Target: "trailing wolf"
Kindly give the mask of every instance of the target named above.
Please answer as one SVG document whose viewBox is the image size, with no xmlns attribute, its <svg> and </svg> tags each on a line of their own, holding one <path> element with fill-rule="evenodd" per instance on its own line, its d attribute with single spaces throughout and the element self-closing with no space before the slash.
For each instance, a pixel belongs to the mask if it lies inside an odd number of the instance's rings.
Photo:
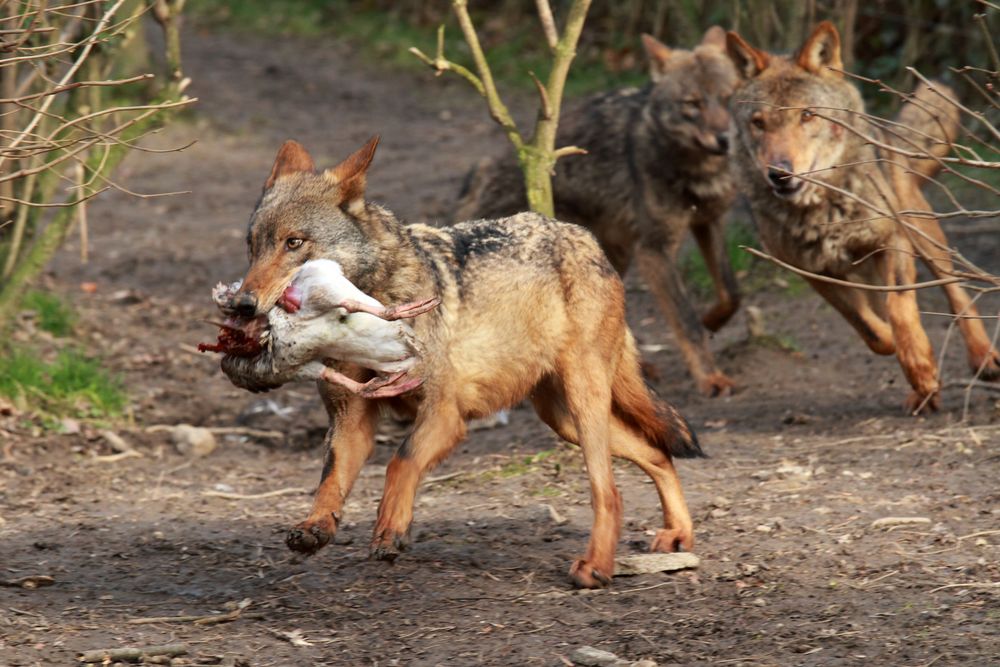
<svg viewBox="0 0 1000 667">
<path fill-rule="evenodd" d="M 552 181 L 556 218 L 587 227 L 597 238 L 617 271 L 623 275 L 635 257 L 644 281 L 656 297 L 662 313 L 672 329 L 685 362 L 700 391 L 709 396 L 729 393 L 734 383 L 717 366 L 709 348 L 707 331 L 717 331 L 738 309 L 739 295 L 724 243 L 724 217 L 736 197 L 728 166 L 729 128 L 728 99 L 739 79 L 725 52 L 725 32 L 713 26 L 693 50 L 671 49 L 648 35 L 642 37 L 650 63 L 651 83 L 642 89 L 629 88 L 599 95 L 562 114 L 557 137 L 558 144 L 583 147 L 589 154 L 559 160 Z M 528 209 L 523 177 L 513 154 L 504 158 L 484 160 L 468 175 L 454 219 L 463 220 L 504 216 Z M 677 266 L 677 253 L 690 228 L 693 233 L 715 285 L 716 304 L 701 318 L 690 303 Z"/>
<path fill-rule="evenodd" d="M 330 418 L 325 466 L 310 515 L 287 534 L 288 547 L 309 555 L 329 543 L 337 528 L 343 503 L 373 447 L 376 423 L 384 407 L 413 418 L 414 428 L 389 463 L 370 550 L 373 557 L 392 561 L 407 542 L 417 487 L 422 477 L 464 438 L 468 419 L 487 416 L 530 396 L 538 415 L 561 437 L 581 447 L 590 479 L 594 522 L 587 552 L 573 563 L 569 574 L 578 587 L 599 587 L 611 581 L 623 506 L 612 475 L 611 456 L 632 460 L 654 480 L 662 504 L 664 525 L 651 544 L 655 551 L 691 550 L 694 539 L 691 520 L 671 458 L 702 456 L 694 433 L 675 409 L 653 397 L 642 381 L 635 342 L 626 324 L 624 286 L 592 235 L 583 228 L 530 213 L 439 228 L 421 224 L 403 225 L 389 211 L 364 199 L 366 173 L 377 144 L 377 137 L 337 166 L 319 173 L 303 146 L 291 140 L 282 145 L 250 222 L 248 236 L 250 268 L 228 307 L 243 317 L 256 317 L 276 306 L 294 272 L 309 259 L 335 260 L 348 280 L 381 303 L 407 303 L 432 298 L 440 301 L 438 307 L 409 321 L 425 353 L 411 373 L 424 381 L 417 390 L 391 398 L 369 400 L 337 384 L 319 382 L 318 389 Z M 337 370 L 360 384 L 371 379 L 373 372 L 351 364 Z"/>
<path fill-rule="evenodd" d="M 864 107 L 858 88 L 844 77 L 839 34 L 829 21 L 819 24 L 795 55 L 779 56 L 753 48 L 735 32 L 728 33 L 726 47 L 743 80 L 730 103 L 736 134 L 732 165 L 748 198 L 764 247 L 777 259 L 825 278 L 886 287 L 891 291 L 864 290 L 814 277 L 806 280 L 849 322 L 874 353 L 896 356 L 912 389 L 905 406 L 912 412 L 937 409 L 940 388 L 933 350 L 921 323 L 915 290 L 896 289 L 916 282 L 915 256 L 919 254 L 936 277 L 946 277 L 953 268 L 945 237 L 935 217 L 920 214 L 931 210 L 920 188 L 941 166 L 934 160 L 947 154 L 958 127 L 958 110 L 942 98 L 954 94 L 942 84 L 920 85 L 900 111 L 892 131 L 881 131 L 863 119 Z M 1000 379 L 1000 356 L 991 344 L 971 300 L 960 285 L 953 283 L 943 286 L 953 312 L 968 316 L 958 320 L 968 351 L 968 364 L 985 379 Z M 925 151 L 928 158 L 909 158 L 873 144 L 866 136 L 910 152 Z"/>
</svg>

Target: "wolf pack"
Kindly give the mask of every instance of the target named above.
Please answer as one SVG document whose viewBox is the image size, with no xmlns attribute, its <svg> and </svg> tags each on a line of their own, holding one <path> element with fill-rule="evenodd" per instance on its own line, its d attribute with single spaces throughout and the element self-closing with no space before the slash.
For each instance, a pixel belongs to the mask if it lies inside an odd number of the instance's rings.
<svg viewBox="0 0 1000 667">
<path fill-rule="evenodd" d="M 960 125 L 954 92 L 940 82 L 925 82 L 907 97 L 890 130 L 867 122 L 861 94 L 843 66 L 839 33 L 823 21 L 793 55 L 779 55 L 754 47 L 739 35 L 713 26 L 691 51 L 642 37 L 652 76 L 648 85 L 595 95 L 562 114 L 558 142 L 588 151 L 559 161 L 553 177 L 555 219 L 528 212 L 523 176 L 513 155 L 484 159 L 467 176 L 450 225 L 403 224 L 391 211 L 365 199 L 366 173 L 375 155 L 377 137 L 335 167 L 319 170 L 305 147 L 290 139 L 280 149 L 250 222 L 247 238 L 251 266 L 241 283 L 216 288 L 216 302 L 226 317 L 216 350 L 225 353 L 221 366 L 235 385 L 258 392 L 303 379 L 314 380 L 330 420 L 322 475 L 309 516 L 289 530 L 285 541 L 291 550 L 311 555 L 329 543 L 337 530 L 345 500 L 374 447 L 377 422 L 389 411 L 413 424 L 390 461 L 370 547 L 372 558 L 392 561 L 407 546 L 418 484 L 466 435 L 468 423 L 529 400 L 544 424 L 583 452 L 595 518 L 586 551 L 569 567 L 574 585 L 591 588 L 610 584 L 622 519 L 622 501 L 612 473 L 612 456 L 631 460 L 653 480 L 662 504 L 663 524 L 650 545 L 655 552 L 692 551 L 695 531 L 672 459 L 703 456 L 694 432 L 675 408 L 654 393 L 645 382 L 638 347 L 625 319 L 626 300 L 622 277 L 633 263 L 657 302 L 698 391 L 712 397 L 739 389 L 713 358 L 709 337 L 735 315 L 741 298 L 726 247 L 725 218 L 739 196 L 747 203 L 764 249 L 776 260 L 799 273 L 855 330 L 875 354 L 895 355 L 911 388 L 904 405 L 913 415 L 937 409 L 941 388 L 934 352 L 919 317 L 916 259 L 921 259 L 945 292 L 965 342 L 969 366 L 981 380 L 1000 380 L 1000 357 L 954 271 L 947 241 L 922 192 L 950 151 Z M 688 297 L 677 255 L 690 230 L 714 284 L 714 304 L 701 314 Z"/>
</svg>

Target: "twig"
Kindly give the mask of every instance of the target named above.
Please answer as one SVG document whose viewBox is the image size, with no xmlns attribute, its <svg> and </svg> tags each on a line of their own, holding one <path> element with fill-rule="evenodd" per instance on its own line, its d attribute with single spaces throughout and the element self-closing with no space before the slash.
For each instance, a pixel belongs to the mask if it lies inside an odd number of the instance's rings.
<svg viewBox="0 0 1000 667">
<path fill-rule="evenodd" d="M 984 583 L 961 583 L 944 585 L 928 591 L 928 594 L 932 594 L 943 590 L 955 588 L 1000 588 L 1000 582 L 988 582 Z"/>
<path fill-rule="evenodd" d="M 77 656 L 78 662 L 89 663 L 101 663 L 108 664 L 121 661 L 135 662 L 144 660 L 148 657 L 161 656 L 175 657 L 187 654 L 188 650 L 187 646 L 183 644 L 142 647 L 112 648 L 86 651 Z"/>
<path fill-rule="evenodd" d="M 782 261 L 768 254 L 747 246 L 740 246 L 740 248 L 755 256 L 773 263 L 804 277 L 827 283 L 870 291 L 885 292 L 907 291 L 964 282 L 967 280 L 961 277 L 954 277 L 904 285 L 879 286 L 843 280 L 804 270 Z"/>
<path fill-rule="evenodd" d="M 247 598 L 238 603 L 237 607 L 231 611 L 222 614 L 174 616 L 152 617 L 129 619 L 126 623 L 133 625 L 176 622 L 191 622 L 197 625 L 211 625 L 229 622 L 239 619 L 245 609 L 249 607 L 252 603 L 251 599 Z"/>
<path fill-rule="evenodd" d="M 289 495 L 307 494 L 310 490 L 300 487 L 288 487 L 272 491 L 255 494 L 244 494 L 214 491 L 203 491 L 201 495 L 211 497 L 216 497 L 229 500 L 250 500 Z"/>
<path fill-rule="evenodd" d="M 548 0 L 536 0 L 537 9 L 539 16 L 547 42 L 551 50 L 555 50 L 558 44 L 559 38 L 552 11 Z"/>
<path fill-rule="evenodd" d="M 27 589 L 34 589 L 53 585 L 55 581 L 53 577 L 46 575 L 32 575 L 13 579 L 0 580 L 0 586 L 5 587 L 11 587 Z"/>
</svg>

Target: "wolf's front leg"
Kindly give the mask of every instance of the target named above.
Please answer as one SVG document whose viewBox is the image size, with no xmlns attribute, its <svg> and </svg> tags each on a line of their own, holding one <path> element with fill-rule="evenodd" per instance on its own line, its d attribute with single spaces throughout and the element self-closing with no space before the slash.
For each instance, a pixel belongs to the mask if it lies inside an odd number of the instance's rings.
<svg viewBox="0 0 1000 667">
<path fill-rule="evenodd" d="M 672 330 L 688 368 L 701 393 L 710 397 L 730 394 L 735 385 L 734 381 L 717 368 L 708 344 L 708 337 L 700 318 L 688 299 L 674 261 L 676 254 L 674 249 L 655 245 L 648 247 L 640 245 L 637 254 L 638 266 L 645 281 L 657 299 L 661 310 Z"/>
<path fill-rule="evenodd" d="M 371 546 L 371 558 L 393 561 L 407 545 L 410 526 L 413 516 L 413 506 L 418 485 L 424 474 L 445 457 L 465 437 L 466 425 L 453 403 L 436 402 L 432 404 L 426 403 L 422 406 L 412 433 L 403 443 L 388 465 L 383 495 L 380 503 Z"/>
<path fill-rule="evenodd" d="M 341 509 L 363 465 L 374 447 L 374 437 L 378 414 L 377 403 L 354 395 L 334 401 L 331 395 L 334 390 L 320 388 L 331 419 L 331 426 L 327 433 L 325 441 L 327 448 L 320 484 L 315 495 L 312 510 L 306 520 L 294 526 L 286 536 L 286 545 L 293 551 L 308 554 L 313 554 L 327 544 L 335 534 L 340 518 Z"/>
<path fill-rule="evenodd" d="M 887 292 L 886 309 L 896 347 L 896 356 L 913 390 L 906 400 L 907 411 L 914 415 L 938 409 L 940 388 L 932 346 L 922 325 L 915 290 Z M 902 285 L 913 284 L 916 280 L 916 270 L 909 247 L 895 250 L 891 249 L 887 252 L 889 285 Z"/>
</svg>

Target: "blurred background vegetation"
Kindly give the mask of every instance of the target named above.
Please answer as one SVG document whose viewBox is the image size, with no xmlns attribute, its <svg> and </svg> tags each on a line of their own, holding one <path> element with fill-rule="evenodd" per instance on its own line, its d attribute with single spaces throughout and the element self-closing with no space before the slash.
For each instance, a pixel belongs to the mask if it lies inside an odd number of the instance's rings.
<svg viewBox="0 0 1000 667">
<path fill-rule="evenodd" d="M 570 92 L 578 94 L 618 84 L 643 82 L 645 67 L 638 36 L 645 31 L 673 46 L 689 47 L 697 42 L 706 28 L 714 24 L 738 31 L 754 45 L 774 51 L 790 51 L 799 46 L 814 23 L 828 18 L 842 31 L 846 68 L 894 85 L 909 86 L 905 68 L 910 66 L 964 88 L 964 82 L 948 75 L 948 68 L 984 63 L 988 42 L 973 17 L 987 8 L 977 0 L 702 0 L 605 0 L 592 3 L 570 79 Z M 411 45 L 433 53 L 434 28 L 443 22 L 449 28 L 448 54 L 467 52 L 452 18 L 449 0 L 202 0 L 189 8 L 199 21 L 273 33 L 332 34 L 357 40 L 358 46 L 385 61 L 420 66 L 406 51 Z M 498 77 L 507 84 L 532 85 L 526 71 L 543 72 L 548 53 L 538 22 L 535 0 L 472 0 L 469 6 Z M 570 0 L 552 0 L 558 21 Z M 991 12 L 995 24 L 998 12 Z"/>
</svg>

